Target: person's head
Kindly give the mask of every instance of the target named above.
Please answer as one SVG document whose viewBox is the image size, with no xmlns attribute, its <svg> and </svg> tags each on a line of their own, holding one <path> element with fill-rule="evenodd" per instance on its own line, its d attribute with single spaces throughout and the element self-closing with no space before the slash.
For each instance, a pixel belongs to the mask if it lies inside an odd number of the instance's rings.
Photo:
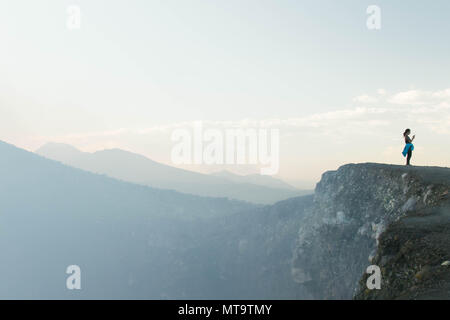
<svg viewBox="0 0 450 320">
<path fill-rule="evenodd" d="M 411 132 L 411 130 L 410 129 L 406 129 L 403 135 L 405 136 L 410 134 Z"/>
</svg>

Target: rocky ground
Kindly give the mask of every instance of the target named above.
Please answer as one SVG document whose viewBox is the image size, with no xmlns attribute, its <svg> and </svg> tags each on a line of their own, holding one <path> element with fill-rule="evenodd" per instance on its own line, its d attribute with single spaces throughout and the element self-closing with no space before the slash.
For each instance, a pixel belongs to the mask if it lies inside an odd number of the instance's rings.
<svg viewBox="0 0 450 320">
<path fill-rule="evenodd" d="M 448 194 L 450 187 L 450 168 L 412 167 L 368 163 L 344 165 L 336 171 L 326 172 L 316 187 L 313 205 L 302 222 L 294 254 L 292 272 L 294 281 L 309 291 L 308 298 L 319 299 L 375 299 L 450 298 L 448 289 L 449 283 L 450 267 L 440 265 L 450 259 L 449 205 Z M 373 264 L 382 267 L 382 290 L 366 290 L 366 268 Z"/>
<path fill-rule="evenodd" d="M 446 168 L 414 167 L 408 168 L 392 168 L 404 172 L 408 175 L 403 178 L 408 181 L 408 185 L 416 185 L 420 181 L 426 190 L 416 189 L 414 199 L 415 203 L 405 215 L 388 226 L 385 232 L 380 235 L 378 249 L 372 263 L 380 266 L 382 274 L 382 283 L 381 290 L 368 290 L 365 286 L 367 275 L 363 276 L 360 284 L 361 288 L 354 298 L 359 299 L 450 299 L 450 199 L 449 195 L 450 177 L 450 169 Z"/>
</svg>

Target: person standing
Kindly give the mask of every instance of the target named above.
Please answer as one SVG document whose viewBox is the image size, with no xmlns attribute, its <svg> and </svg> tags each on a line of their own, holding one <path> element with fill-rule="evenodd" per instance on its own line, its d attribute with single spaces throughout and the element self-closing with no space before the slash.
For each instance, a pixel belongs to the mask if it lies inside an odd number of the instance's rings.
<svg viewBox="0 0 450 320">
<path fill-rule="evenodd" d="M 407 128 L 403 134 L 405 142 L 405 146 L 402 154 L 407 158 L 406 161 L 406 165 L 410 165 L 410 161 L 412 156 L 412 152 L 414 149 L 414 145 L 412 144 L 413 140 L 414 142 L 415 136 L 414 134 L 412 138 L 409 137 L 411 130 Z"/>
</svg>

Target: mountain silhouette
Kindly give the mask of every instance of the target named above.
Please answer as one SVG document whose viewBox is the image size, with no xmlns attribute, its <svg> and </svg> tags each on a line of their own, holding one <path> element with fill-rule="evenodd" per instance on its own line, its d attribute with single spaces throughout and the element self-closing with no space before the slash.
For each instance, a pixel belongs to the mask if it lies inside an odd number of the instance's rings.
<svg viewBox="0 0 450 320">
<path fill-rule="evenodd" d="M 186 236 L 191 228 L 215 217 L 230 215 L 255 207 L 245 202 L 228 200 L 224 198 L 210 198 L 190 195 L 168 190 L 161 190 L 125 182 L 67 166 L 0 141 L 0 250 L 2 257 L 0 268 L 0 298 L 91 298 L 95 297 L 112 298 L 159 297 L 167 291 L 168 279 L 181 272 L 177 263 L 177 251 L 186 249 Z M 65 289 L 66 269 L 69 265 L 80 265 L 83 276 L 82 290 L 78 293 Z"/>
<path fill-rule="evenodd" d="M 238 175 L 226 170 L 221 171 L 210 174 L 216 177 L 220 177 L 232 181 L 236 183 L 246 183 L 263 186 L 267 187 L 281 189 L 292 190 L 299 191 L 295 187 L 281 180 L 268 175 L 253 174 L 245 175 Z"/>
<path fill-rule="evenodd" d="M 263 177 L 247 176 L 237 180 L 238 176 L 208 175 L 177 168 L 156 162 L 144 156 L 119 149 L 102 150 L 92 153 L 82 152 L 69 145 L 56 143 L 49 143 L 36 150 L 36 153 L 43 156 L 83 170 L 106 175 L 125 181 L 157 188 L 170 189 L 185 193 L 211 197 L 224 197 L 232 199 L 242 200 L 254 203 L 267 204 L 308 193 L 307 191 L 298 190 L 280 181 L 270 177 Z"/>
</svg>

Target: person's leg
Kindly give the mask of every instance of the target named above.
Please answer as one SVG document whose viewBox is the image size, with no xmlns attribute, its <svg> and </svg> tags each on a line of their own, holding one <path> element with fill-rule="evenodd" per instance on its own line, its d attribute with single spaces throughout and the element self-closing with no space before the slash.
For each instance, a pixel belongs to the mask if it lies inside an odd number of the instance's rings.
<svg viewBox="0 0 450 320">
<path fill-rule="evenodd" d="M 410 165 L 410 160 L 412 156 L 412 152 L 411 147 L 408 151 L 407 156 L 407 165 Z"/>
</svg>

